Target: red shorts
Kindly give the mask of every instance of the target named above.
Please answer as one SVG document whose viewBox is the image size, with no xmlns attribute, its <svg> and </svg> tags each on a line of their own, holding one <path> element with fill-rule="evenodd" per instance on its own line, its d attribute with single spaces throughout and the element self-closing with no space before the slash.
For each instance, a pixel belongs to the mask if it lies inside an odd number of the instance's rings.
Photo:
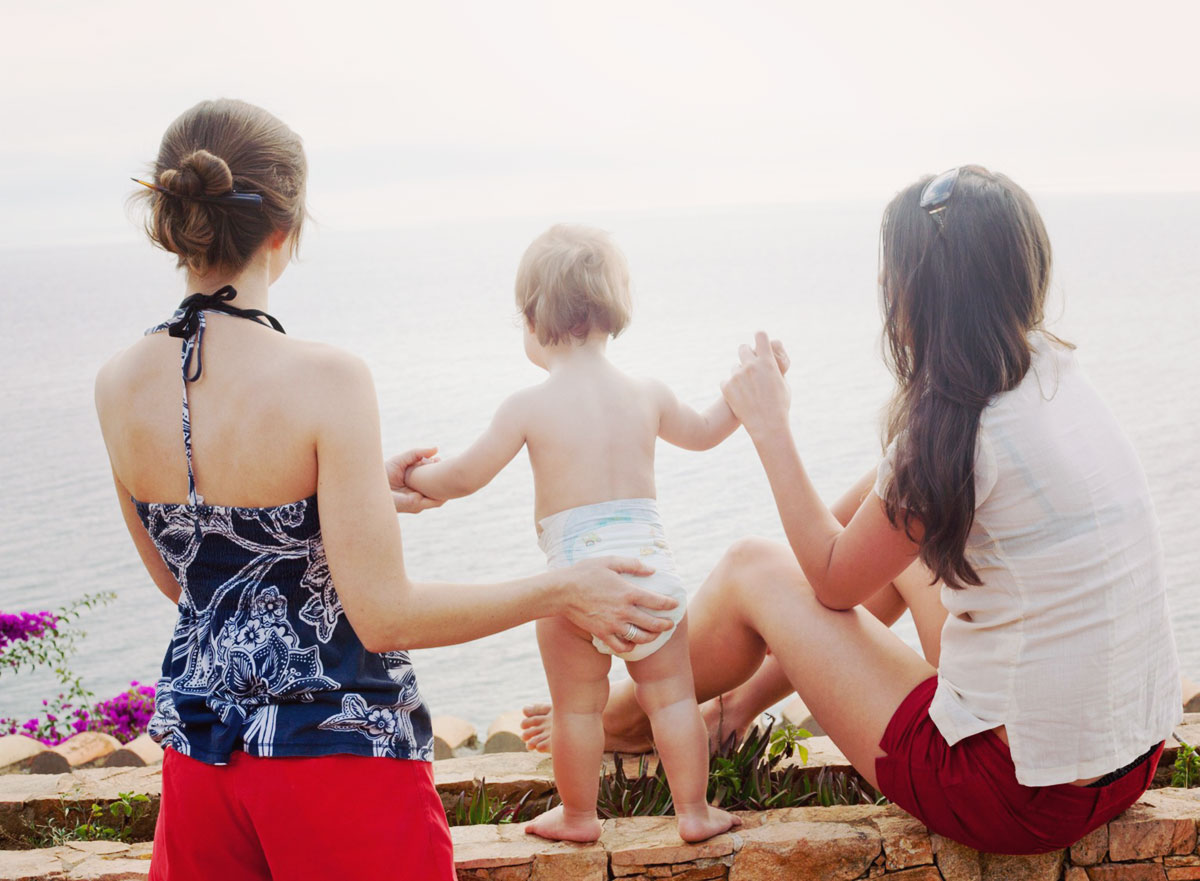
<svg viewBox="0 0 1200 881">
<path fill-rule="evenodd" d="M 292 758 L 261 758 L 234 751 L 227 765 L 208 765 L 167 749 L 164 759 L 162 800 L 155 833 L 150 881 L 305 881 L 309 879 L 410 879 L 414 881 L 455 881 L 450 835 L 442 805 L 433 785 L 431 765 L 426 762 L 345 755 Z"/>
<path fill-rule="evenodd" d="M 1077 786 L 1069 783 L 1031 788 L 1018 783 L 1008 748 L 993 731 L 986 731 L 949 746 L 928 715 L 937 684 L 936 675 L 921 683 L 906 697 L 889 722 L 879 746 L 888 754 L 875 759 L 878 787 L 887 798 L 919 819 L 932 831 L 982 852 L 1024 854 L 1050 852 L 1068 847 L 1086 834 L 1122 813 L 1144 793 L 1152 781 L 1162 749 L 1161 743 L 1149 758 L 1104 787 Z"/>
</svg>

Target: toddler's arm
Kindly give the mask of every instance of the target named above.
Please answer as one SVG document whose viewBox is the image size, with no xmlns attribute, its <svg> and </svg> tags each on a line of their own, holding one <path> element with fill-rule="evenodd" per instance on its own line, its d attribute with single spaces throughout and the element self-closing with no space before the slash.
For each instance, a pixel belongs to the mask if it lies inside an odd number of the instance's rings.
<svg viewBox="0 0 1200 881">
<path fill-rule="evenodd" d="M 740 422 L 722 396 L 702 414 L 680 402 L 666 385 L 655 380 L 650 380 L 651 390 L 659 402 L 660 410 L 660 422 L 659 437 L 671 444 L 688 450 L 703 451 L 716 446 L 736 430 Z M 780 341 L 774 340 L 770 345 L 781 373 L 786 374 L 790 366 L 790 359 Z"/>
<path fill-rule="evenodd" d="M 664 384 L 656 380 L 650 380 L 651 390 L 660 407 L 659 437 L 671 444 L 688 450 L 701 451 L 713 448 L 733 433 L 740 423 L 724 400 L 720 398 L 702 413 L 679 401 L 672 391 Z"/>
<path fill-rule="evenodd" d="M 435 462 L 418 463 L 407 470 L 405 484 L 428 498 L 442 500 L 457 498 L 472 494 L 488 484 L 517 454 L 525 443 L 525 415 L 528 390 L 512 395 L 500 406 L 487 430 L 464 453 Z"/>
</svg>

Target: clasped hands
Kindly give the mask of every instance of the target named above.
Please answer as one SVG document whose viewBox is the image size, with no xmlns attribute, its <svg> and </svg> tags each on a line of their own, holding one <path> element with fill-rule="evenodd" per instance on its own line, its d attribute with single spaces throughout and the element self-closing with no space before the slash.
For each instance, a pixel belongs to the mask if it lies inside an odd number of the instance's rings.
<svg viewBox="0 0 1200 881">
<path fill-rule="evenodd" d="M 781 422 L 785 424 L 790 403 L 790 391 L 784 377 L 790 366 L 790 360 L 780 340 L 770 340 L 765 332 L 756 332 L 754 347 L 742 343 L 738 348 L 739 364 L 734 367 L 729 378 L 721 383 L 721 391 L 730 408 L 752 437 L 762 431 L 771 429 Z M 385 464 L 396 513 L 417 513 L 443 505 L 445 500 L 431 499 L 406 484 L 405 478 L 410 468 L 424 461 L 436 461 L 437 447 L 413 449 L 389 458 Z"/>
<path fill-rule="evenodd" d="M 721 384 L 721 390 L 728 406 L 753 438 L 787 424 L 787 416 L 790 405 L 790 390 L 784 377 L 790 366 L 790 360 L 780 340 L 770 340 L 766 333 L 760 331 L 755 334 L 754 347 L 744 344 L 738 346 L 739 364 L 732 369 L 730 377 Z"/>
<path fill-rule="evenodd" d="M 406 475 L 411 467 L 422 461 L 436 461 L 437 447 L 413 449 L 387 459 L 385 466 L 396 512 L 416 514 L 428 509 L 440 507 L 445 501 L 427 497 L 411 487 L 405 481 Z"/>
</svg>

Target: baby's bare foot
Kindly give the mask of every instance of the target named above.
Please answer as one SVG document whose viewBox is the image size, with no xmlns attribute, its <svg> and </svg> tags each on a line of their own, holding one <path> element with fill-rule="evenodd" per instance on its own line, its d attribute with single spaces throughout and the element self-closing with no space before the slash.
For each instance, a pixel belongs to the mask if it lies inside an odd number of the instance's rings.
<svg viewBox="0 0 1200 881">
<path fill-rule="evenodd" d="M 734 827 L 741 825 L 741 819 L 721 809 L 706 805 L 703 809 L 677 815 L 679 836 L 686 842 L 698 842 L 725 832 Z"/>
<path fill-rule="evenodd" d="M 563 806 L 559 805 L 529 822 L 524 829 L 526 833 L 553 840 L 561 840 L 587 843 L 595 841 L 600 837 L 602 829 L 601 822 L 592 811 L 591 816 L 577 817 L 567 817 Z"/>
<path fill-rule="evenodd" d="M 524 717 L 521 722 L 521 735 L 528 749 L 543 752 L 551 752 L 551 736 L 553 721 L 552 708 L 550 704 L 537 704 L 523 707 Z M 604 750 L 608 752 L 619 752 L 629 754 L 638 754 L 653 751 L 653 743 L 650 738 L 642 736 L 622 736 L 605 731 Z"/>
</svg>

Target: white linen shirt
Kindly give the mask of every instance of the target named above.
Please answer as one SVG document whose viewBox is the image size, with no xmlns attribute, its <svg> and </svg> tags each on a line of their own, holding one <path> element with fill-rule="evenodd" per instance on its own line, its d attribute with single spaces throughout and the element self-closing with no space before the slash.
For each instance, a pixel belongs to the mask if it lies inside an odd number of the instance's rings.
<svg viewBox="0 0 1200 881">
<path fill-rule="evenodd" d="M 1035 333 L 1032 365 L 1017 388 L 997 395 L 981 413 L 975 468 L 976 512 L 964 554 L 984 583 L 957 590 L 942 586 L 941 599 L 949 614 L 943 627 L 937 689 L 928 713 L 949 744 L 1004 724 L 1019 783 L 1042 787 L 1106 774 L 1129 763 L 1170 734 L 1182 715 L 1179 667 L 1167 608 L 1160 536 L 1144 473 L 1132 445 L 1080 369 L 1071 350 Z M 880 467 L 874 491 L 881 497 L 893 471 L 889 454 Z"/>
</svg>

